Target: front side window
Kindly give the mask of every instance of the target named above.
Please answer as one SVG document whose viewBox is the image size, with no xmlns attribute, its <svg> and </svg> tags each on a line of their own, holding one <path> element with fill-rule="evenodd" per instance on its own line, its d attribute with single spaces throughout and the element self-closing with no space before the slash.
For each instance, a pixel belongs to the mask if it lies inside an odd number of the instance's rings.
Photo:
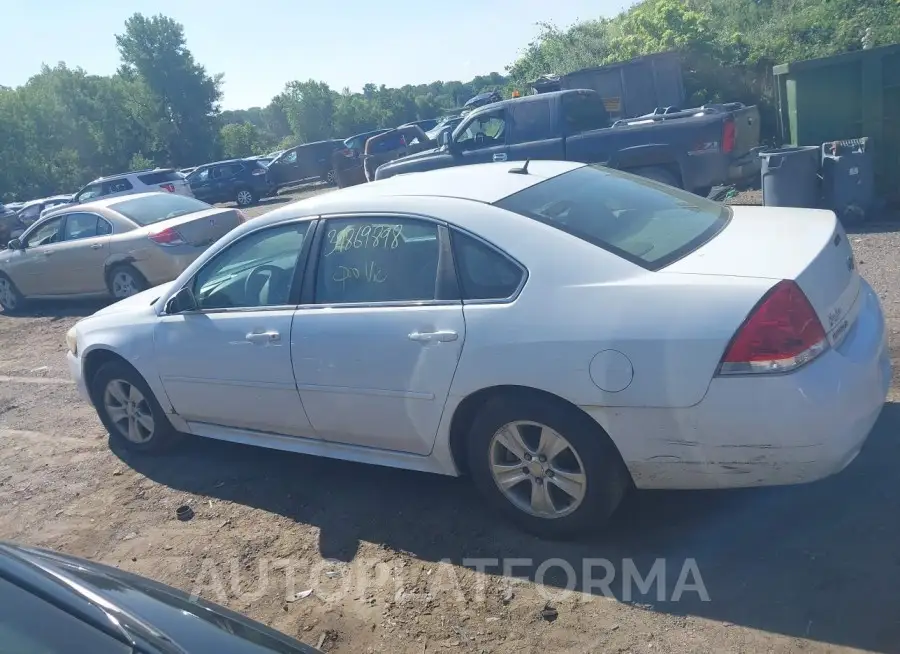
<svg viewBox="0 0 900 654">
<path fill-rule="evenodd" d="M 210 172 L 210 168 L 205 168 L 200 171 L 192 174 L 188 182 L 204 182 L 208 181 Z"/>
<path fill-rule="evenodd" d="M 625 259 L 650 270 L 658 270 L 695 250 L 723 229 L 730 218 L 730 210 L 712 201 L 667 185 L 595 165 L 578 168 L 536 184 L 494 203 L 499 207 L 544 223 L 612 252 Z"/>
<path fill-rule="evenodd" d="M 296 150 L 295 150 L 285 155 L 281 160 L 280 163 L 293 164 L 297 162 L 298 155 Z"/>
<path fill-rule="evenodd" d="M 290 302 L 291 289 L 309 223 L 301 222 L 287 225 L 271 227 L 252 233 L 235 242 L 210 260 L 198 273 L 194 280 L 192 289 L 199 310 L 284 306 Z"/>
<path fill-rule="evenodd" d="M 469 150 L 502 145 L 506 144 L 506 126 L 505 111 L 499 111 L 482 114 L 477 117 L 471 122 L 457 135 L 456 142 L 462 150 Z"/>
<path fill-rule="evenodd" d="M 64 231 L 64 240 L 70 241 L 94 237 L 101 235 L 109 234 L 111 230 L 109 225 L 106 221 L 95 214 L 89 213 L 77 213 L 71 213 L 66 215 L 66 221 Z"/>
<path fill-rule="evenodd" d="M 343 218 L 331 219 L 326 222 L 325 238 L 318 258 L 315 303 L 326 304 L 430 301 L 436 299 L 440 248 L 438 226 L 434 223 L 413 219 L 374 216 L 361 218 Z"/>
<path fill-rule="evenodd" d="M 59 233 L 62 222 L 62 217 L 57 217 L 40 224 L 28 234 L 24 241 L 24 247 L 31 248 L 49 244 L 59 242 Z"/>
<path fill-rule="evenodd" d="M 504 300 L 514 295 L 522 283 L 524 271 L 509 258 L 483 242 L 464 233 L 454 230 L 451 237 L 454 259 L 463 300 Z"/>
</svg>

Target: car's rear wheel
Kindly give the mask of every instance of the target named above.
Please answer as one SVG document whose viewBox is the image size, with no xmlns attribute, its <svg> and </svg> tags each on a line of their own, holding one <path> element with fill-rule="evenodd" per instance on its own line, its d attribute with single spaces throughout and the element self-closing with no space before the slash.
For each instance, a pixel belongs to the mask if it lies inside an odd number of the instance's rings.
<svg viewBox="0 0 900 654">
<path fill-rule="evenodd" d="M 256 194 L 251 189 L 241 189 L 237 192 L 236 199 L 237 204 L 241 207 L 246 207 L 254 204 L 257 200 Z"/>
<path fill-rule="evenodd" d="M 325 183 L 330 186 L 333 186 L 337 184 L 337 179 L 336 174 L 334 168 L 328 170 L 324 177 L 322 178 Z"/>
<path fill-rule="evenodd" d="M 6 313 L 14 313 L 20 310 L 25 302 L 25 298 L 21 294 L 11 279 L 4 274 L 0 273 L 0 305 Z"/>
<path fill-rule="evenodd" d="M 99 369 L 91 383 L 91 395 L 99 417 L 108 431 L 112 441 L 128 450 L 151 453 L 162 452 L 175 444 L 180 436 L 172 426 L 148 385 L 136 370 L 123 362 L 113 361 L 104 365 Z"/>
<path fill-rule="evenodd" d="M 114 299 L 119 300 L 126 298 L 147 289 L 149 285 L 140 272 L 130 265 L 125 264 L 115 266 L 108 272 L 107 279 L 108 288 L 110 293 Z"/>
<path fill-rule="evenodd" d="M 540 396 L 512 396 L 495 398 L 484 406 L 475 418 L 468 445 L 469 468 L 477 487 L 492 504 L 524 529 L 545 538 L 558 539 L 570 538 L 602 528 L 619 504 L 631 485 L 630 475 L 612 441 L 592 419 L 576 409 Z"/>
</svg>

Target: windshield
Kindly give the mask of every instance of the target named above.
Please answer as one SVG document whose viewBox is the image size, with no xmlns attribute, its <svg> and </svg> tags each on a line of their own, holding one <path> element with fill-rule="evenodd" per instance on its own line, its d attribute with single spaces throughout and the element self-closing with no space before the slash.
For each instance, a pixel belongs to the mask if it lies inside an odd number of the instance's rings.
<svg viewBox="0 0 900 654">
<path fill-rule="evenodd" d="M 121 214 L 139 225 L 144 226 L 192 213 L 209 209 L 210 205 L 191 197 L 167 193 L 159 193 L 127 199 L 109 205 L 109 208 Z"/>
<path fill-rule="evenodd" d="M 614 253 L 649 270 L 658 270 L 688 254 L 717 234 L 728 222 L 731 212 L 724 206 L 688 192 L 640 177 L 593 165 L 579 168 L 539 183 L 495 203 L 499 207 L 545 223 Z"/>
</svg>

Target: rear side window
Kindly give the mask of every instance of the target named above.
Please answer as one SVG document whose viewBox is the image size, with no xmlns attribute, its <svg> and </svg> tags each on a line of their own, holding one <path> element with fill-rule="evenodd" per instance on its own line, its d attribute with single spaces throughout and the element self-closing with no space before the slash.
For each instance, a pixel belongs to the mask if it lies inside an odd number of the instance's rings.
<svg viewBox="0 0 900 654">
<path fill-rule="evenodd" d="M 168 193 L 158 193 L 125 200 L 109 205 L 109 208 L 131 220 L 139 225 L 144 226 L 191 213 L 211 209 L 210 205 L 191 197 Z"/>
<path fill-rule="evenodd" d="M 109 195 L 109 194 L 126 192 L 132 190 L 133 186 L 129 180 L 124 178 L 118 179 L 102 182 L 102 188 L 101 195 Z"/>
<path fill-rule="evenodd" d="M 458 231 L 454 229 L 451 236 L 454 260 L 463 300 L 503 300 L 512 297 L 520 287 L 525 274 L 521 267 L 506 256 L 480 240 Z"/>
<path fill-rule="evenodd" d="M 687 192 L 646 179 L 593 165 L 581 167 L 537 184 L 499 201 L 495 205 L 554 227 L 609 251 L 648 270 L 658 270 L 690 253 L 721 231 L 730 219 L 730 212 L 726 207 Z"/>
<path fill-rule="evenodd" d="M 550 102 L 545 100 L 531 100 L 513 104 L 513 118 L 514 136 L 516 142 L 524 142 L 544 139 L 550 137 Z"/>
<path fill-rule="evenodd" d="M 561 100 L 564 123 L 568 134 L 609 127 L 610 123 L 608 112 L 600 96 L 594 93 L 570 93 L 562 96 Z"/>
<path fill-rule="evenodd" d="M 138 175 L 138 179 L 143 183 L 147 185 L 157 185 L 171 182 L 180 181 L 183 179 L 183 175 L 175 171 L 167 170 L 165 171 L 156 171 L 149 173 Z"/>
</svg>

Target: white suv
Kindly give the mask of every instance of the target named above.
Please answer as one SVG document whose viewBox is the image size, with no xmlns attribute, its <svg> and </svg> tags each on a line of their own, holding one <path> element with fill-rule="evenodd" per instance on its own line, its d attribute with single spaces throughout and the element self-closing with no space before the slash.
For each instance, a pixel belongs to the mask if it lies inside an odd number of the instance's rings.
<svg viewBox="0 0 900 654">
<path fill-rule="evenodd" d="M 182 174 L 171 168 L 159 168 L 129 172 L 111 176 L 98 178 L 81 189 L 73 197 L 73 203 L 77 204 L 101 198 L 154 191 L 166 191 L 186 196 L 193 197 L 190 185 Z"/>
</svg>

